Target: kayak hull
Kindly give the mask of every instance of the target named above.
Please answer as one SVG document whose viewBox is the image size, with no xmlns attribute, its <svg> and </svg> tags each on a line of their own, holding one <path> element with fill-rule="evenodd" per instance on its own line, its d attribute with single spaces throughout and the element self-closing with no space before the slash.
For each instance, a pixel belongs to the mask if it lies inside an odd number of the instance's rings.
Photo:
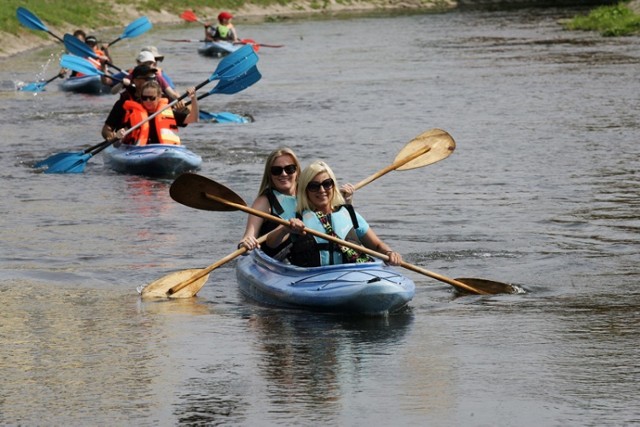
<svg viewBox="0 0 640 427">
<path fill-rule="evenodd" d="M 198 53 L 203 56 L 214 57 L 219 57 L 224 56 L 236 51 L 244 45 L 240 44 L 234 44 L 229 42 L 223 41 L 219 41 L 215 42 L 207 42 L 198 48 Z"/>
<path fill-rule="evenodd" d="M 361 264 L 347 264 L 308 268 L 299 267 L 277 261 L 257 249 L 237 261 L 236 274 L 241 292 L 247 297 L 263 305 L 285 308 L 300 309 L 353 315 L 382 316 L 398 311 L 411 301 L 415 293 L 415 283 L 380 261 Z"/>
<path fill-rule="evenodd" d="M 121 173 L 154 177 L 173 177 L 189 171 L 194 171 L 200 168 L 202 161 L 201 157 L 182 146 L 155 144 L 143 146 L 129 146 L 124 144 L 117 147 L 111 146 L 104 150 L 104 160 L 105 166 L 117 172 Z"/>
<path fill-rule="evenodd" d="M 60 85 L 61 90 L 68 92 L 99 95 L 111 92 L 108 86 L 103 85 L 100 75 L 86 75 L 88 76 L 70 77 L 62 81 Z"/>
</svg>

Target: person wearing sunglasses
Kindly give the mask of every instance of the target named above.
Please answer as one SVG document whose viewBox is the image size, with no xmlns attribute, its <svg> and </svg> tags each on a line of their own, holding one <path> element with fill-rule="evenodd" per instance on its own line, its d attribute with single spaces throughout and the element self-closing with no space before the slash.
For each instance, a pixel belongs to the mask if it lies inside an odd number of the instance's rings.
<svg viewBox="0 0 640 427">
<path fill-rule="evenodd" d="M 253 203 L 252 208 L 277 216 L 287 220 L 295 216 L 297 183 L 301 164 L 293 150 L 287 147 L 281 147 L 271 152 L 266 160 L 263 174 L 257 197 Z M 258 245 L 257 238 L 276 228 L 277 224 L 265 220 L 259 216 L 250 215 L 247 220 L 245 232 L 237 248 L 245 247 L 249 250 L 257 249 Z M 279 246 L 273 248 L 263 247 L 262 249 L 270 256 L 274 257 L 286 247 L 288 242 L 283 241 Z"/>
<path fill-rule="evenodd" d="M 187 91 L 192 104 L 188 107 L 181 101 L 168 108 L 169 101 L 162 96 L 163 92 L 158 82 L 152 80 L 144 83 L 141 88 L 140 101 L 128 100 L 124 102 L 123 107 L 126 113 L 123 127 L 116 132 L 116 138 L 125 144 L 141 146 L 149 144 L 159 144 L 180 145 L 181 143 L 178 133 L 178 127 L 183 127 L 190 123 L 198 122 L 199 111 L 195 88 L 191 87 Z M 126 129 L 137 126 L 142 123 L 138 128 L 125 136 Z M 158 113 L 153 119 L 148 120 L 149 116 Z"/>
<path fill-rule="evenodd" d="M 357 244 L 387 255 L 391 265 L 400 265 L 402 261 L 401 255 L 394 251 L 376 235 L 364 218 L 349 204 L 345 204 L 345 200 L 340 191 L 336 191 L 337 180 L 331 168 L 324 161 L 315 161 L 305 168 L 300 175 L 297 192 L 297 215 L 289 220 L 289 226 L 280 225 L 267 237 L 266 246 L 276 247 L 289 238 L 293 241 L 288 258 L 292 264 L 305 267 L 309 267 L 349 263 L 372 262 L 372 258 L 365 254 L 306 233 L 305 227 Z"/>
</svg>

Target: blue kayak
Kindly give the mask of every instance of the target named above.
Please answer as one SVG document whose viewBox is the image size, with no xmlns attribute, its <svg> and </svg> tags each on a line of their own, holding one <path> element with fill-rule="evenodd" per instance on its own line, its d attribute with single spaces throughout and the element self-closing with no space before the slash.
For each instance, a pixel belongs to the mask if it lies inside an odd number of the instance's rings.
<svg viewBox="0 0 640 427">
<path fill-rule="evenodd" d="M 223 41 L 218 41 L 214 42 L 205 42 L 202 46 L 198 48 L 198 52 L 200 55 L 212 57 L 219 57 L 224 56 L 230 53 L 234 52 L 244 46 L 243 44 L 234 44 L 229 42 Z"/>
<path fill-rule="evenodd" d="M 413 281 L 399 273 L 393 268 L 380 261 L 366 263 L 304 268 L 280 262 L 268 256 L 259 250 L 255 250 L 237 262 L 236 273 L 241 293 L 260 304 L 284 308 L 304 309 L 317 311 L 358 315 L 381 316 L 397 311 L 409 303 L 415 294 L 415 285 Z"/>
<path fill-rule="evenodd" d="M 62 81 L 60 85 L 61 90 L 71 92 L 89 94 L 94 94 L 96 95 L 110 93 L 110 88 L 102 83 L 100 75 L 85 75 L 87 76 L 70 77 Z"/>
<path fill-rule="evenodd" d="M 104 150 L 104 164 L 116 172 L 153 177 L 173 177 L 188 171 L 198 170 L 202 163 L 202 158 L 183 146 L 156 144 L 151 144 L 143 146 L 132 146 L 123 144 L 117 147 L 110 146 Z"/>
</svg>

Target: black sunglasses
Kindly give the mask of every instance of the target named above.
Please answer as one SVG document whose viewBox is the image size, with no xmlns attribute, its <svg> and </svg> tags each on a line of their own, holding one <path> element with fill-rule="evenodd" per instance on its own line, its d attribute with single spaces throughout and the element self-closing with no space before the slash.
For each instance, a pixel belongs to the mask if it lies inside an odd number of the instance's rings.
<svg viewBox="0 0 640 427">
<path fill-rule="evenodd" d="M 277 176 L 281 175 L 284 171 L 287 175 L 291 175 L 295 173 L 298 167 L 294 164 L 290 164 L 283 167 L 281 166 L 271 166 L 270 171 L 271 175 Z"/>
<path fill-rule="evenodd" d="M 148 96 L 142 95 L 141 98 L 142 101 L 155 101 L 157 98 L 157 96 Z"/>
<path fill-rule="evenodd" d="M 329 178 L 319 183 L 314 181 L 309 182 L 306 188 L 308 191 L 313 192 L 317 192 L 321 189 L 319 188 L 322 187 L 327 191 L 333 188 L 334 187 L 334 183 L 333 179 Z"/>
</svg>

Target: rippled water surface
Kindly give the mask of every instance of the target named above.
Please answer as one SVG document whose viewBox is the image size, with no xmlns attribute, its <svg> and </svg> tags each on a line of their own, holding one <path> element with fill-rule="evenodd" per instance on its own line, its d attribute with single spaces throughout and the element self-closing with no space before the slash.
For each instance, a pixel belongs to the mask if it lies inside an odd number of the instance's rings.
<svg viewBox="0 0 640 427">
<path fill-rule="evenodd" d="M 405 312 L 387 318 L 355 319 L 258 307 L 238 294 L 233 262 L 214 271 L 196 299 L 142 302 L 135 289 L 173 271 L 207 266 L 233 251 L 244 227 L 245 213 L 196 211 L 173 202 L 167 193 L 171 180 L 151 180 L 109 172 L 98 155 L 81 175 L 44 175 L 29 166 L 53 153 L 80 150 L 101 141 L 100 128 L 115 98 L 64 94 L 53 81 L 41 94 L 15 92 L 13 85 L 55 75 L 60 46 L 36 50 L 0 62 L 2 124 L 1 165 L 0 344 L 3 377 L 0 388 L 0 423 L 14 425 L 420 425 L 456 426 L 627 425 L 639 423 L 639 325 L 640 137 L 638 117 L 638 37 L 604 39 L 594 34 L 563 32 L 556 21 L 576 11 L 526 11 L 476 12 L 253 25 L 240 28 L 242 36 L 286 47 L 259 50 L 262 81 L 238 95 L 213 95 L 202 102 L 204 110 L 251 114 L 256 122 L 244 125 L 192 124 L 180 133 L 190 148 L 204 157 L 202 174 L 224 183 L 251 203 L 257 190 L 265 156 L 280 144 L 293 147 L 305 164 L 319 157 L 330 162 L 341 180 L 356 183 L 388 165 L 405 144 L 424 131 L 435 127 L 447 130 L 457 141 L 456 151 L 446 160 L 417 170 L 387 173 L 358 192 L 355 203 L 379 234 L 409 262 L 449 277 L 477 277 L 521 284 L 528 294 L 456 297 L 449 285 L 406 271 L 417 284 L 417 294 Z M 162 40 L 201 37 L 199 26 L 155 28 L 139 38 L 122 41 L 112 49 L 116 65 L 129 66 L 140 47 L 154 43 L 168 57 L 163 64 L 181 90 L 205 80 L 214 70 L 218 60 L 197 56 L 196 45 Z"/>
</svg>

